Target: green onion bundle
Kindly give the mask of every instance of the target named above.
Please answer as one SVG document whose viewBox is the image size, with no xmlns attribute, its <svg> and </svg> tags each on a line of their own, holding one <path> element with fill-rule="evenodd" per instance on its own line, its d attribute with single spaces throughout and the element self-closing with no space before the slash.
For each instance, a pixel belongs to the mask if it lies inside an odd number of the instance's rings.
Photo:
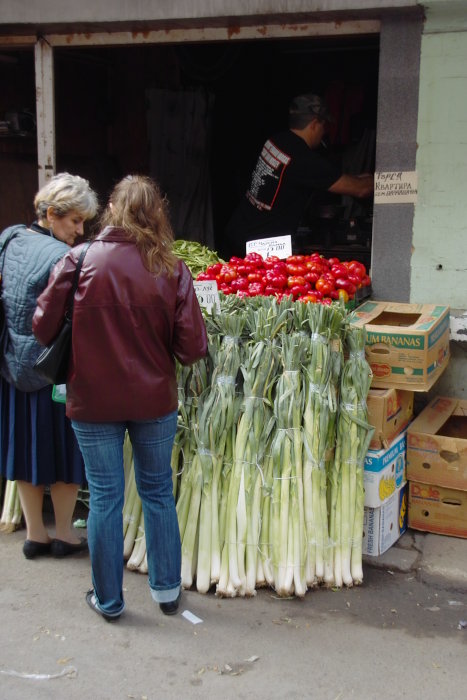
<svg viewBox="0 0 467 700">
<path fill-rule="evenodd" d="M 11 533 L 18 529 L 21 525 L 22 517 L 22 509 L 16 481 L 6 480 L 3 498 L 3 506 L 0 521 L 0 530 L 6 533 Z"/>
<path fill-rule="evenodd" d="M 275 590 L 281 596 L 291 596 L 294 592 L 298 596 L 304 596 L 306 591 L 305 568 L 306 540 L 303 501 L 302 452 L 302 420 L 304 397 L 302 389 L 301 365 L 306 352 L 307 338 L 302 332 L 281 335 L 281 361 L 283 369 L 276 386 L 274 403 L 275 433 L 271 443 L 272 479 L 271 509 L 269 519 L 269 530 Z"/>
<path fill-rule="evenodd" d="M 333 455 L 335 418 L 337 409 L 336 400 L 336 388 L 334 382 L 335 353 L 340 351 L 340 337 L 343 321 L 343 314 L 339 308 L 320 305 L 307 305 L 306 327 L 310 334 L 310 343 L 307 360 L 304 368 L 305 390 L 305 405 L 303 419 L 304 502 L 307 538 L 307 562 L 306 577 L 308 586 L 313 586 L 320 582 L 331 583 L 333 579 L 332 566 L 332 553 L 330 544 L 328 523 L 327 482 L 326 462 Z"/>
<path fill-rule="evenodd" d="M 245 360 L 241 367 L 243 378 L 243 402 L 233 449 L 233 462 L 227 501 L 225 544 L 222 559 L 222 574 L 216 591 L 218 596 L 254 595 L 257 580 L 258 554 L 261 520 L 261 507 L 263 480 L 262 466 L 270 431 L 272 427 L 272 410 L 271 393 L 278 361 L 278 350 L 273 340 L 285 322 L 285 313 L 280 311 L 266 299 L 263 303 L 249 307 L 246 314 L 246 327 L 250 339 L 245 348 Z"/>
<path fill-rule="evenodd" d="M 216 328 L 221 343 L 211 345 L 214 366 L 210 387 L 199 400 L 195 435 L 197 448 L 193 464 L 194 471 L 189 514 L 182 540 L 182 583 L 186 588 L 192 585 L 195 572 L 197 590 L 204 593 L 208 591 L 211 585 L 219 580 L 221 564 L 221 547 L 219 527 L 219 508 L 218 497 L 227 436 L 236 421 L 235 400 L 237 377 L 241 361 L 241 341 L 245 320 L 241 315 L 234 313 L 214 314 L 210 321 Z"/>
<path fill-rule="evenodd" d="M 364 353 L 364 330 L 348 325 L 345 339 L 348 358 L 344 364 L 340 384 L 340 401 L 338 413 L 336 449 L 332 482 L 331 507 L 331 536 L 335 544 L 334 557 L 334 586 L 339 587 L 362 583 L 363 578 L 362 565 L 362 549 L 364 502 L 363 472 L 365 456 L 367 452 L 373 431 L 372 426 L 368 424 L 367 398 L 372 375 Z"/>
<path fill-rule="evenodd" d="M 177 368 L 179 388 L 179 420 L 172 458 L 174 493 L 182 543 L 182 586 L 205 593 L 215 584 L 218 597 L 253 596 L 259 586 L 269 585 L 281 596 L 304 596 L 309 586 L 351 586 L 362 582 L 363 464 L 373 429 L 368 424 L 366 401 L 372 375 L 364 356 L 364 333 L 352 325 L 342 304 L 327 306 L 261 297 L 247 299 L 221 295 L 221 311 L 206 315 L 210 356 L 189 368 Z M 147 572 L 143 522 L 131 468 L 131 447 L 126 446 L 125 549 L 129 568 Z"/>
</svg>

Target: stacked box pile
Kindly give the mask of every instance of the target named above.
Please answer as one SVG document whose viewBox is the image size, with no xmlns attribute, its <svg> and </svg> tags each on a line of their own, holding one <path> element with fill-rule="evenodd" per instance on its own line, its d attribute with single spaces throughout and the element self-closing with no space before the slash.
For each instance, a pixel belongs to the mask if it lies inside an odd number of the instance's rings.
<svg viewBox="0 0 467 700">
<path fill-rule="evenodd" d="M 378 450 L 369 450 L 365 458 L 364 471 L 364 483 L 365 495 L 363 543 L 363 552 L 368 555 L 378 556 L 384 552 L 397 541 L 406 529 L 407 525 L 407 501 L 406 452 L 407 430 L 402 430 L 389 445 Z"/>
<path fill-rule="evenodd" d="M 410 304 L 369 301 L 356 308 L 354 325 L 366 328 L 366 339 L 365 354 L 373 373 L 372 388 L 382 388 L 395 387 L 403 390 L 428 391 L 438 379 L 448 364 L 450 352 L 449 347 L 450 318 L 449 307 L 424 304 Z"/>
<path fill-rule="evenodd" d="M 365 463 L 364 483 L 365 487 L 364 543 L 363 552 L 377 557 L 393 545 L 411 522 L 408 495 L 410 488 L 408 468 L 407 442 L 410 438 L 414 405 L 414 392 L 425 392 L 432 388 L 448 364 L 449 358 L 449 306 L 367 301 L 354 312 L 356 326 L 365 326 L 366 335 L 365 354 L 374 375 L 368 397 L 369 422 L 375 429 Z"/>
<path fill-rule="evenodd" d="M 408 430 L 407 471 L 409 482 L 409 500 L 408 523 L 410 528 L 446 535 L 467 538 L 467 401 L 453 398 L 439 396 L 434 398 L 412 423 Z"/>
</svg>

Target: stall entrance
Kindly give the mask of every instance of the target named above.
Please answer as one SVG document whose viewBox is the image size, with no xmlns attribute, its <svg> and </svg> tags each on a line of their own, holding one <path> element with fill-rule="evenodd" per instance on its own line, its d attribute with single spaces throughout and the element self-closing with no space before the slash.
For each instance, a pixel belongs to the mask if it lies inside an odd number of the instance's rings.
<svg viewBox="0 0 467 700">
<path fill-rule="evenodd" d="M 293 95 L 312 91 L 326 97 L 335 118 L 323 145 L 328 157 L 340 163 L 349 174 L 374 170 L 375 155 L 379 52 L 379 33 L 365 35 L 260 39 L 256 40 L 121 46 L 57 46 L 54 50 L 54 82 L 56 170 L 68 170 L 88 177 L 103 202 L 117 179 L 131 172 L 149 173 L 158 179 L 169 200 L 177 237 L 199 241 L 222 252 L 223 231 L 233 209 L 244 194 L 255 160 L 266 137 L 287 126 L 287 107 Z M 296 252 L 319 252 L 370 262 L 373 212 L 372 202 L 359 203 L 339 196 L 328 195 L 310 202 L 293 243 Z M 12 198 L 13 210 L 8 210 L 8 198 L 2 202 L 1 223 L 5 226 L 15 221 L 31 220 L 31 202 L 38 182 L 32 175 L 36 152 L 36 136 L 29 130 L 27 134 L 7 133 L 1 136 L 0 148 L 7 154 L 22 195 Z M 7 102 L 0 96 L 0 120 L 6 121 L 6 112 L 35 111 L 34 56 L 32 51 L 10 52 L 13 63 L 0 63 L 2 77 L 14 76 Z"/>
</svg>

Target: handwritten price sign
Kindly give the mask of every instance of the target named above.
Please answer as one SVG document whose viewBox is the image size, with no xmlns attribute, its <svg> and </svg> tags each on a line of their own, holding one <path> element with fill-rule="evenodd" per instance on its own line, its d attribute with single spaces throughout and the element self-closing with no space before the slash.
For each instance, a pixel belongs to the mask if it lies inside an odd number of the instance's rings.
<svg viewBox="0 0 467 700">
<path fill-rule="evenodd" d="M 416 171 L 380 172 L 375 173 L 375 177 L 374 200 L 375 204 L 408 203 L 415 203 L 417 200 L 417 188 L 418 184 Z"/>
<path fill-rule="evenodd" d="M 261 254 L 265 258 L 272 256 L 276 256 L 282 259 L 286 258 L 292 254 L 291 235 L 287 235 L 249 241 L 246 244 L 246 253 L 255 252 Z"/>
<path fill-rule="evenodd" d="M 200 307 L 205 308 L 210 313 L 213 307 L 214 306 L 220 313 L 220 302 L 217 284 L 215 280 L 211 281 L 196 281 L 193 283 Z"/>
</svg>

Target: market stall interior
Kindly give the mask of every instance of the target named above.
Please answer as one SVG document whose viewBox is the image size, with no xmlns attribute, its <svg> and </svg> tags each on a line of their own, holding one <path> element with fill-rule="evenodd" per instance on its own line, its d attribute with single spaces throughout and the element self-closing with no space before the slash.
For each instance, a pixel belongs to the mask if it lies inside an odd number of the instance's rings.
<svg viewBox="0 0 467 700">
<path fill-rule="evenodd" d="M 373 171 L 375 158 L 379 36 L 338 37 L 101 48 L 57 48 L 54 52 L 55 109 L 57 168 L 87 176 L 104 201 L 115 181 L 129 172 L 147 173 L 156 177 L 169 197 L 176 237 L 200 242 L 222 252 L 222 234 L 228 218 L 245 191 L 257 155 L 267 136 L 286 127 L 288 103 L 294 95 L 311 91 L 326 97 L 335 120 L 328 132 L 323 146 L 330 158 L 340 163 L 350 174 Z M 30 202 L 37 185 L 37 151 L 34 121 L 35 107 L 34 63 L 33 50 L 1 51 L 0 140 L 2 184 L 9 190 L 1 203 L 0 227 L 31 218 Z M 373 201 L 358 202 L 347 197 L 327 195 L 310 202 L 293 242 L 294 252 L 319 252 L 370 264 Z"/>
</svg>

